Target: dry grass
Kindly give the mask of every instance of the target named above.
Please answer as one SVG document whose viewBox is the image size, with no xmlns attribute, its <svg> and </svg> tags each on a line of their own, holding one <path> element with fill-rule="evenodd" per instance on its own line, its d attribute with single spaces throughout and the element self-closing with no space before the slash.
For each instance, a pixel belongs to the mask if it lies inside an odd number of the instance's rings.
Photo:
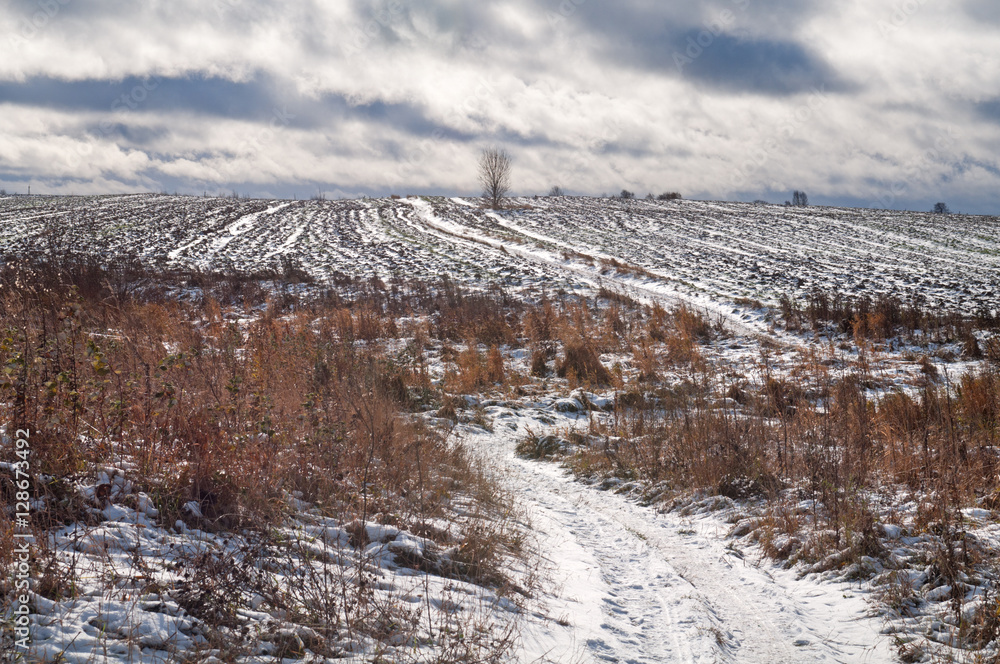
<svg viewBox="0 0 1000 664">
<path fill-rule="evenodd" d="M 578 339 L 565 344 L 563 356 L 557 364 L 556 371 L 558 376 L 568 379 L 572 386 L 581 383 L 592 384 L 602 386 L 610 384 L 612 379 L 611 373 L 601 362 L 597 353 L 591 344 L 586 339 Z"/>
<path fill-rule="evenodd" d="M 771 501 L 754 534 L 771 555 L 832 569 L 882 555 L 871 497 L 890 484 L 936 499 L 919 516 L 921 528 L 943 535 L 934 563 L 950 579 L 972 565 L 957 509 L 978 503 L 999 507 L 1000 391 L 996 337 L 979 345 L 974 332 L 996 320 L 923 311 L 887 298 L 871 301 L 815 293 L 803 306 L 783 299 L 781 313 L 788 327 L 838 332 L 843 346 L 860 351 L 847 363 L 811 350 L 783 376 L 771 372 L 767 346 L 754 376 L 712 367 L 705 346 L 719 338 L 709 321 L 689 308 L 646 307 L 607 291 L 594 300 L 544 297 L 532 306 L 498 289 L 471 294 L 452 285 L 343 281 L 307 300 L 251 280 L 217 275 L 148 275 L 129 262 L 108 270 L 85 262 L 7 266 L 0 274 L 0 388 L 4 393 L 0 413 L 10 428 L 31 428 L 36 470 L 65 480 L 34 488 L 51 499 L 39 528 L 86 517 L 70 487 L 99 466 L 133 464 L 138 487 L 153 496 L 165 519 L 193 519 L 179 507 L 191 499 L 203 507 L 199 528 L 261 530 L 285 517 L 292 492 L 344 523 L 379 521 L 421 532 L 434 518 L 447 518 L 455 497 L 471 497 L 478 508 L 447 537 L 458 553 L 448 568 L 431 559 L 413 561 L 413 566 L 506 589 L 503 557 L 517 552 L 517 534 L 505 506 L 511 502 L 468 454 L 405 413 L 435 409 L 440 417 L 458 421 L 466 393 L 512 393 L 531 380 L 513 367 L 508 348 L 531 348 L 530 372 L 540 385 L 615 387 L 617 408 L 607 417 L 592 417 L 588 441 L 567 459 L 578 473 L 669 485 L 675 492 L 708 491 L 736 499 Z M 986 359 L 982 368 L 951 384 L 926 357 L 918 389 L 872 397 L 874 345 L 919 329 L 936 341 L 959 340 L 972 358 L 975 345 Z M 397 607 L 376 607 L 362 594 L 342 601 L 323 615 L 370 635 L 408 621 Z M 543 438 L 525 442 L 520 452 L 540 458 L 562 453 L 561 441 Z M 443 384 L 433 385 L 423 358 L 428 350 L 438 351 L 446 369 Z M 10 521 L 0 517 L 0 563 L 10 565 Z M 789 496 L 815 498 L 813 512 L 797 513 Z M 198 295 L 180 301 L 172 287 L 198 285 Z M 387 352 L 389 342 L 406 336 L 404 355 Z M 600 356 L 609 352 L 631 367 L 605 366 Z M 985 621 L 979 633 L 996 631 Z"/>
<path fill-rule="evenodd" d="M 621 274 L 625 274 L 636 277 L 650 279 L 654 279 L 657 277 L 644 268 L 629 264 L 624 263 L 614 258 L 601 258 L 600 264 L 604 271 L 608 271 L 613 270 Z"/>
<path fill-rule="evenodd" d="M 786 304 L 785 318 L 800 316 L 799 326 L 820 325 L 826 316 L 842 320 L 842 346 L 860 349 L 849 362 L 812 350 L 802 353 L 800 362 L 781 374 L 772 373 L 765 344 L 757 378 L 721 373 L 705 359 L 704 346 L 717 335 L 708 321 L 686 308 L 631 311 L 610 304 L 599 320 L 584 305 L 568 305 L 557 314 L 555 327 L 568 340 L 558 366 L 563 376 L 586 375 L 610 333 L 618 336 L 620 348 L 631 354 L 632 378 L 623 387 L 610 418 L 590 418 L 591 444 L 576 448 L 566 461 L 581 475 L 608 476 L 671 488 L 676 492 L 708 491 L 742 500 L 767 500 L 771 506 L 754 531 L 766 550 L 776 557 L 810 562 L 817 569 L 848 567 L 867 558 L 884 558 L 877 511 L 870 501 L 889 487 L 903 487 L 913 495 L 936 496 L 933 510 L 924 510 L 920 526 L 943 537 L 935 561 L 946 577 L 970 570 L 959 508 L 979 505 L 1000 506 L 998 438 L 1000 431 L 1000 379 L 989 361 L 952 384 L 929 358 L 916 362 L 919 389 L 873 396 L 875 351 L 874 343 L 923 329 L 927 338 L 967 343 L 981 324 L 994 325 L 992 319 L 933 313 L 886 299 L 870 302 L 816 296 L 805 310 Z M 787 502 L 815 497 L 816 509 L 808 515 L 796 514 Z M 524 444 L 523 454 L 546 457 L 553 453 L 531 441 Z M 688 377 L 678 382 L 677 371 Z"/>
<path fill-rule="evenodd" d="M 504 294 L 466 295 L 447 285 L 434 291 L 418 288 L 392 294 L 379 282 L 348 282 L 338 291 L 315 292 L 307 300 L 272 287 L 265 297 L 249 283 L 206 275 L 162 275 L 129 266 L 109 269 L 72 261 L 8 264 L 0 273 L 0 414 L 9 429 L 31 430 L 33 492 L 48 505 L 32 518 L 38 532 L 90 517 L 74 486 L 107 466 L 126 468 L 133 485 L 150 496 L 166 525 L 180 519 L 204 530 L 255 533 L 264 539 L 295 510 L 289 504 L 293 494 L 342 523 L 380 522 L 420 531 L 434 519 L 453 519 L 452 506 L 457 497 L 469 504 L 451 536 L 458 552 L 448 573 L 511 594 L 503 560 L 517 554 L 517 534 L 504 492 L 464 449 L 405 413 L 425 395 L 428 384 L 419 362 L 403 368 L 385 351 L 385 344 L 398 334 L 395 321 L 403 313 L 438 311 L 431 331 L 446 339 L 462 333 L 471 340 L 464 357 L 463 391 L 508 381 L 509 373 L 497 344 L 513 339 L 520 322 L 515 308 L 495 306 Z M 219 583 L 245 590 L 250 581 L 226 560 L 188 561 L 195 573 L 189 594 L 191 611 L 219 629 L 229 629 L 234 606 Z M 378 637 L 365 596 L 357 596 L 350 611 L 342 607 L 324 634 L 337 634 L 338 625 Z M 0 567 L 8 572 L 11 562 L 11 520 L 0 517 Z M 200 284 L 197 298 L 177 299 L 175 286 L 191 286 L 192 279 Z M 491 638 L 485 616 L 478 616 L 484 637 L 467 640 L 478 648 Z M 203 517 L 195 517 L 181 507 L 191 500 L 199 504 Z M 496 641 L 496 654 L 513 645 L 509 633 Z M 492 344 L 480 355 L 477 340 Z M 263 544 L 259 556 L 274 554 Z"/>
<path fill-rule="evenodd" d="M 864 339 L 882 341 L 900 335 L 911 340 L 919 330 L 924 337 L 938 343 L 954 340 L 961 340 L 966 343 L 970 356 L 975 358 L 977 345 L 971 333 L 975 329 L 996 329 L 1000 324 L 1000 318 L 988 311 L 982 310 L 965 315 L 923 306 L 920 302 L 906 302 L 893 295 L 880 295 L 874 298 L 867 295 L 856 297 L 836 292 L 830 293 L 817 289 L 810 294 L 803 303 L 794 302 L 789 296 L 780 297 L 779 308 L 787 329 L 798 330 L 808 327 L 813 330 L 832 328 Z"/>
</svg>

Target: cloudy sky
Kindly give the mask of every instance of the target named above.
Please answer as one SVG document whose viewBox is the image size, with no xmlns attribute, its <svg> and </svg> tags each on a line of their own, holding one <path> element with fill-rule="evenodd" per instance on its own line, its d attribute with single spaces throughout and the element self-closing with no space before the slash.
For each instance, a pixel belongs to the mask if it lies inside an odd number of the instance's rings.
<svg viewBox="0 0 1000 664">
<path fill-rule="evenodd" d="M 474 165 L 481 147 L 503 143 L 514 157 L 514 191 L 523 194 L 545 193 L 553 184 L 578 194 L 679 191 L 689 198 L 783 201 L 802 188 L 814 203 L 924 210 L 940 199 L 956 211 L 996 215 L 1000 209 L 1000 3 L 992 0 L 364 0 L 278 2 L 271 0 L 5 0 L 0 20 L 0 186 L 9 192 L 94 193 L 146 191 L 237 192 L 258 196 L 307 197 L 323 191 L 328 197 L 420 193 L 477 194 Z"/>
</svg>

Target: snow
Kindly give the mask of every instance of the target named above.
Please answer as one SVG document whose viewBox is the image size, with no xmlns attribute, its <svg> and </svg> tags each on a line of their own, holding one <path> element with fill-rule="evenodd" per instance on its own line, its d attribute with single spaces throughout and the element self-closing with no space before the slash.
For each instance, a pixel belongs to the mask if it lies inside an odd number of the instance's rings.
<svg viewBox="0 0 1000 664">
<path fill-rule="evenodd" d="M 264 260 L 269 259 L 278 254 L 287 254 L 289 250 L 293 247 L 305 231 L 306 227 L 304 226 L 299 226 L 294 231 L 282 245 L 276 249 L 264 255 Z"/>
<path fill-rule="evenodd" d="M 640 505 L 628 496 L 579 483 L 558 465 L 515 458 L 513 450 L 517 437 L 546 428 L 531 412 L 515 413 L 496 405 L 487 411 L 518 427 L 495 427 L 495 433 L 465 429 L 462 438 L 476 449 L 495 456 L 496 463 L 506 469 L 528 508 L 535 545 L 549 564 L 553 576 L 545 598 L 544 621 L 529 620 L 523 631 L 521 661 L 551 661 L 706 662 L 724 661 L 768 664 L 782 662 L 894 662 L 889 640 L 881 634 L 883 623 L 873 615 L 867 602 L 869 593 L 856 585 L 798 576 L 794 570 L 779 569 L 751 546 L 731 540 L 722 509 L 684 515 Z M 575 422 L 576 415 L 568 414 L 546 429 L 561 430 Z M 717 505 L 731 506 L 733 502 L 722 498 Z"/>
<path fill-rule="evenodd" d="M 91 661 L 176 662 L 180 653 L 207 645 L 200 621 L 186 612 L 175 590 L 184 587 L 192 561 L 206 555 L 228 557 L 228 566 L 238 566 L 247 547 L 241 535 L 230 533 L 213 534 L 178 523 L 173 531 L 148 519 L 145 513 L 114 503 L 100 512 L 106 520 L 95 527 L 77 523 L 50 534 L 50 544 L 62 560 L 73 565 L 76 595 L 52 601 L 32 593 L 32 661 L 86 662 Z M 370 542 L 358 550 L 348 545 L 350 524 L 344 525 L 306 511 L 282 529 L 283 539 L 312 560 L 273 558 L 268 563 L 276 583 L 285 588 L 304 572 L 303 567 L 327 564 L 344 575 L 347 583 L 361 569 L 374 580 L 381 601 L 405 602 L 442 615 L 432 618 L 435 625 L 446 625 L 452 616 L 485 611 L 510 621 L 517 616 L 517 607 L 489 590 L 455 578 L 423 574 L 397 561 L 396 556 L 432 554 L 445 561 L 449 553 L 428 540 L 384 524 L 363 524 Z M 264 612 L 265 598 L 244 587 L 246 606 L 238 612 L 260 634 L 262 653 L 284 638 L 299 638 L 306 644 L 317 639 L 307 626 L 284 623 L 278 614 Z M 341 642 L 365 660 L 380 646 L 362 639 Z M 414 645 L 405 640 L 396 644 L 412 654 Z M 143 590 L 150 587 L 175 589 L 162 593 Z M 267 625 L 279 625 L 268 633 Z"/>
<path fill-rule="evenodd" d="M 183 509 L 187 512 L 198 519 L 203 517 L 199 502 L 191 500 L 187 502 L 183 505 Z"/>
</svg>

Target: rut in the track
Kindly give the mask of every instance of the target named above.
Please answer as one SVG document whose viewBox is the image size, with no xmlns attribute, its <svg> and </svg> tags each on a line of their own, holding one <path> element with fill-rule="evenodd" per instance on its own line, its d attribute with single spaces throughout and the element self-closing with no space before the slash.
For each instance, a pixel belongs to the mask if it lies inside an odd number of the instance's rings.
<svg viewBox="0 0 1000 664">
<path fill-rule="evenodd" d="M 711 517 L 687 520 L 675 514 L 661 513 L 618 495 L 576 482 L 555 464 L 517 459 L 511 452 L 517 433 L 508 431 L 469 441 L 481 449 L 492 449 L 509 471 L 511 481 L 522 497 L 537 536 L 537 546 L 549 560 L 556 580 L 555 613 L 568 621 L 576 648 L 555 660 L 635 663 L 696 662 L 735 662 L 751 664 L 795 664 L 805 662 L 892 662 L 888 646 L 878 636 L 878 622 L 866 616 L 866 603 L 844 587 L 797 579 L 791 574 L 771 573 L 727 548 L 723 524 Z"/>
</svg>

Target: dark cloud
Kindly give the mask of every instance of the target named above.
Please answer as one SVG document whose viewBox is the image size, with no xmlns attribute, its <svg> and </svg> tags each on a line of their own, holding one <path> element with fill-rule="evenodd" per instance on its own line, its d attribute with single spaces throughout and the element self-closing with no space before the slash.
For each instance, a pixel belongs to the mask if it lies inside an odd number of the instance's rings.
<svg viewBox="0 0 1000 664">
<path fill-rule="evenodd" d="M 851 87 L 831 66 L 795 38 L 795 26 L 816 10 L 816 3 L 773 2 L 765 6 L 741 0 L 705 5 L 693 2 L 670 3 L 651 8 L 645 3 L 625 3 L 612 6 L 589 3 L 582 6 L 580 13 L 591 33 L 600 37 L 603 50 L 619 62 L 672 77 L 683 76 L 697 84 L 723 90 L 779 96 L 801 93 L 817 88 L 833 91 L 845 91 Z"/>
<path fill-rule="evenodd" d="M 770 0 L 766 3 L 755 0 L 674 0 L 670 2 L 652 3 L 647 0 L 624 0 L 616 3 L 583 2 L 571 16 L 574 21 L 577 17 L 586 22 L 589 31 L 629 41 L 637 38 L 645 44 L 651 36 L 667 33 L 675 36 L 691 30 L 716 26 L 732 32 L 738 31 L 760 34 L 784 35 L 787 39 L 795 36 L 797 28 L 819 13 L 829 8 L 829 3 L 818 0 Z M 546 0 L 552 11 L 557 13 L 567 4 L 562 0 Z"/>
<path fill-rule="evenodd" d="M 256 24 L 270 22 L 291 12 L 283 3 L 276 3 L 271 0 L 204 0 L 195 12 L 187 2 L 155 3 L 136 3 L 129 0 L 90 0 L 84 3 L 77 0 L 6 0 L 6 9 L 10 15 L 33 22 L 38 26 L 42 24 L 54 24 L 65 19 L 81 19 L 91 26 L 106 21 L 123 21 L 130 22 L 141 16 L 154 16 L 163 23 L 185 23 L 189 25 L 200 22 L 223 24 L 232 29 L 240 29 Z M 131 24 L 132 31 L 147 31 L 156 27 L 145 22 Z"/>
<path fill-rule="evenodd" d="M 141 127 L 119 122 L 90 125 L 86 126 L 86 133 L 93 136 L 104 136 L 118 143 L 132 147 L 145 148 L 165 139 L 170 136 L 170 129 L 166 127 Z"/>
<path fill-rule="evenodd" d="M 161 78 L 150 76 L 141 78 L 129 77 L 122 80 L 66 80 L 43 77 L 34 77 L 22 82 L 0 82 L 0 100 L 14 104 L 72 111 L 105 112 L 110 116 L 128 111 L 141 113 L 154 111 L 159 112 L 188 111 L 200 114 L 245 118 L 254 117 L 273 103 L 274 92 L 260 82 L 238 83 L 224 79 L 198 77 L 184 78 Z"/>
<path fill-rule="evenodd" d="M 965 3 L 965 11 L 972 17 L 978 21 L 984 21 L 992 23 L 1000 24 L 1000 5 L 994 0 L 967 0 Z"/>
<path fill-rule="evenodd" d="M 423 109 L 416 105 L 376 101 L 354 105 L 343 95 L 326 94 L 317 98 L 302 96 L 290 86 L 262 75 L 249 81 L 241 82 L 218 78 L 192 77 L 180 78 L 132 77 L 119 81 L 82 80 L 70 81 L 48 78 L 33 78 L 23 82 L 0 82 L 0 102 L 70 111 L 98 112 L 105 115 L 99 126 L 99 133 L 146 141 L 151 135 L 131 127 L 131 114 L 156 113 L 179 113 L 240 119 L 265 123 L 277 122 L 283 126 L 302 129 L 334 128 L 346 120 L 359 120 L 384 125 L 417 137 L 431 136 L 453 140 L 471 140 L 473 136 L 436 123 L 427 117 Z"/>
<path fill-rule="evenodd" d="M 852 86 L 841 79 L 832 68 L 800 44 L 776 40 L 751 40 L 726 34 L 715 36 L 706 30 L 687 33 L 681 43 L 682 47 L 667 53 L 668 47 L 654 55 L 662 67 L 680 69 L 685 76 L 707 85 L 725 90 L 782 96 L 820 89 L 830 92 L 848 91 Z"/>
<path fill-rule="evenodd" d="M 31 183 L 36 177 L 32 174 L 28 174 L 11 171 L 4 171 L 0 170 L 0 181 L 8 183 Z"/>
<path fill-rule="evenodd" d="M 979 115 L 985 119 L 1000 123 L 1000 98 L 994 98 L 994 99 L 978 103 L 975 108 Z"/>
<path fill-rule="evenodd" d="M 996 177 L 1000 178 L 1000 167 L 996 161 L 991 162 L 986 160 L 976 159 L 969 156 L 966 154 L 956 166 L 955 170 L 958 175 L 976 169 L 980 169 Z"/>
</svg>

